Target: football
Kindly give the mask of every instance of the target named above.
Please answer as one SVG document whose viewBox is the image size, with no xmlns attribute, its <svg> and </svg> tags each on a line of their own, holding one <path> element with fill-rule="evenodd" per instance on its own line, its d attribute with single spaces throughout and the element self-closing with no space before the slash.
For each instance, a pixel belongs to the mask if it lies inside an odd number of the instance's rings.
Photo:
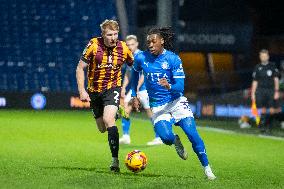
<svg viewBox="0 0 284 189">
<path fill-rule="evenodd" d="M 125 164 L 128 169 L 133 172 L 137 173 L 145 169 L 147 165 L 147 158 L 145 154 L 139 150 L 133 150 L 126 155 L 125 160 Z"/>
</svg>

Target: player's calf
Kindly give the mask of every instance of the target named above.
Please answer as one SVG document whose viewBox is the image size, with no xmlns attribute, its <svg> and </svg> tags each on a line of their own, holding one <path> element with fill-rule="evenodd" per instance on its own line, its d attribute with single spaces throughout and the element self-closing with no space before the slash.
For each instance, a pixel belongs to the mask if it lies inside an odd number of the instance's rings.
<svg viewBox="0 0 284 189">
<path fill-rule="evenodd" d="M 172 131 L 172 126 L 170 122 L 163 120 L 162 121 L 158 121 L 155 125 L 155 131 L 160 137 L 164 144 L 171 145 L 173 144 L 175 140 L 175 136 Z"/>
<path fill-rule="evenodd" d="M 176 151 L 180 158 L 183 158 L 181 159 L 186 160 L 188 158 L 188 154 L 184 148 L 178 135 L 175 135 L 175 139 L 174 143 Z"/>
<path fill-rule="evenodd" d="M 98 130 L 102 133 L 105 133 L 106 131 L 106 127 L 104 121 L 103 123 L 103 118 L 101 117 L 99 118 L 97 118 L 96 121 L 97 126 Z"/>
</svg>

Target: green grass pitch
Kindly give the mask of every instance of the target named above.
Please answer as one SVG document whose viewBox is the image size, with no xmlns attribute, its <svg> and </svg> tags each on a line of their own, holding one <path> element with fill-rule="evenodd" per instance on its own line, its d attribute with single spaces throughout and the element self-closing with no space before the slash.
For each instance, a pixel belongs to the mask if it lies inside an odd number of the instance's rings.
<svg viewBox="0 0 284 189">
<path fill-rule="evenodd" d="M 174 147 L 165 145 L 152 147 L 146 146 L 146 142 L 153 139 L 153 131 L 149 120 L 133 119 L 131 129 L 132 145 L 120 146 L 121 173 L 117 174 L 111 173 L 108 168 L 111 158 L 107 141 L 107 134 L 99 133 L 90 112 L 84 111 L 42 111 L 38 112 L 32 111 L 14 111 L 0 110 L 0 188 L 79 188 L 205 188 L 239 188 L 243 189 L 260 188 L 284 188 L 284 140 L 276 140 L 268 138 L 261 138 L 255 135 L 247 135 L 232 133 L 224 133 L 198 128 L 200 134 L 206 145 L 210 163 L 217 177 L 213 182 L 205 179 L 201 166 L 186 137 L 178 126 L 173 129 L 179 134 L 185 147 L 188 151 L 190 156 L 186 161 L 180 159 L 175 152 Z M 127 170 L 124 164 L 124 158 L 128 152 L 135 149 L 143 150 L 148 158 L 148 166 L 142 173 L 134 174 Z M 210 121 L 206 122 L 201 123 L 210 125 Z M 117 121 L 121 132 L 120 121 Z"/>
</svg>

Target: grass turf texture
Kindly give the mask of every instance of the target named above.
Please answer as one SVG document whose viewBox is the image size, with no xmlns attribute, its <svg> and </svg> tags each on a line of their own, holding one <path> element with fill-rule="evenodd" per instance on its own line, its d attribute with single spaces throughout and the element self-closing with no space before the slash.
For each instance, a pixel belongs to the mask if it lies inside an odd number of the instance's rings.
<svg viewBox="0 0 284 189">
<path fill-rule="evenodd" d="M 71 111 L 67 112 L 59 111 L 44 111 L 40 112 L 30 111 L 12 111 L 0 110 L 0 188 L 132 188 L 262 188 L 284 188 L 284 140 L 275 140 L 267 138 L 260 138 L 254 135 L 248 135 L 224 133 L 198 129 L 206 145 L 210 162 L 215 173 L 218 178 L 214 181 L 206 180 L 197 157 L 193 152 L 190 144 L 180 128 L 173 128 L 179 134 L 185 147 L 190 153 L 189 159 L 185 161 L 180 159 L 173 148 L 165 145 L 152 147 L 145 146 L 148 141 L 153 139 L 154 134 L 149 120 L 133 119 L 131 130 L 132 145 L 120 146 L 121 174 L 111 173 L 108 168 L 111 160 L 107 138 L 107 134 L 99 134 L 90 112 Z M 139 149 L 146 153 L 149 161 L 148 166 L 143 172 L 136 174 L 128 171 L 124 165 L 124 158 L 128 152 L 134 149 Z M 214 121 L 203 121 L 199 124 L 206 125 L 214 124 Z M 119 129 L 121 134 L 120 120 L 118 121 Z"/>
</svg>

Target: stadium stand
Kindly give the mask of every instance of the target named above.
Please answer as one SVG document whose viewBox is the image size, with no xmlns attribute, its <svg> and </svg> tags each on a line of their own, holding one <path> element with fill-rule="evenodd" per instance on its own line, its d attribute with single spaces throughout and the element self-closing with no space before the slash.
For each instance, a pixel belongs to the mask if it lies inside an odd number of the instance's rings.
<svg viewBox="0 0 284 189">
<path fill-rule="evenodd" d="M 100 34 L 99 24 L 107 18 L 116 19 L 116 12 L 114 0 L 95 1 L 89 0 L 80 1 L 76 0 L 55 1 L 33 0 L 19 1 L 15 0 L 5 1 L 1 0 L 0 7 L 1 16 L 0 21 L 1 25 L 0 30 L 1 34 L 0 43 L 0 91 L 8 91 L 31 92 L 35 91 L 56 92 L 76 92 L 77 88 L 75 75 L 75 71 L 80 55 L 89 39 Z"/>
</svg>

